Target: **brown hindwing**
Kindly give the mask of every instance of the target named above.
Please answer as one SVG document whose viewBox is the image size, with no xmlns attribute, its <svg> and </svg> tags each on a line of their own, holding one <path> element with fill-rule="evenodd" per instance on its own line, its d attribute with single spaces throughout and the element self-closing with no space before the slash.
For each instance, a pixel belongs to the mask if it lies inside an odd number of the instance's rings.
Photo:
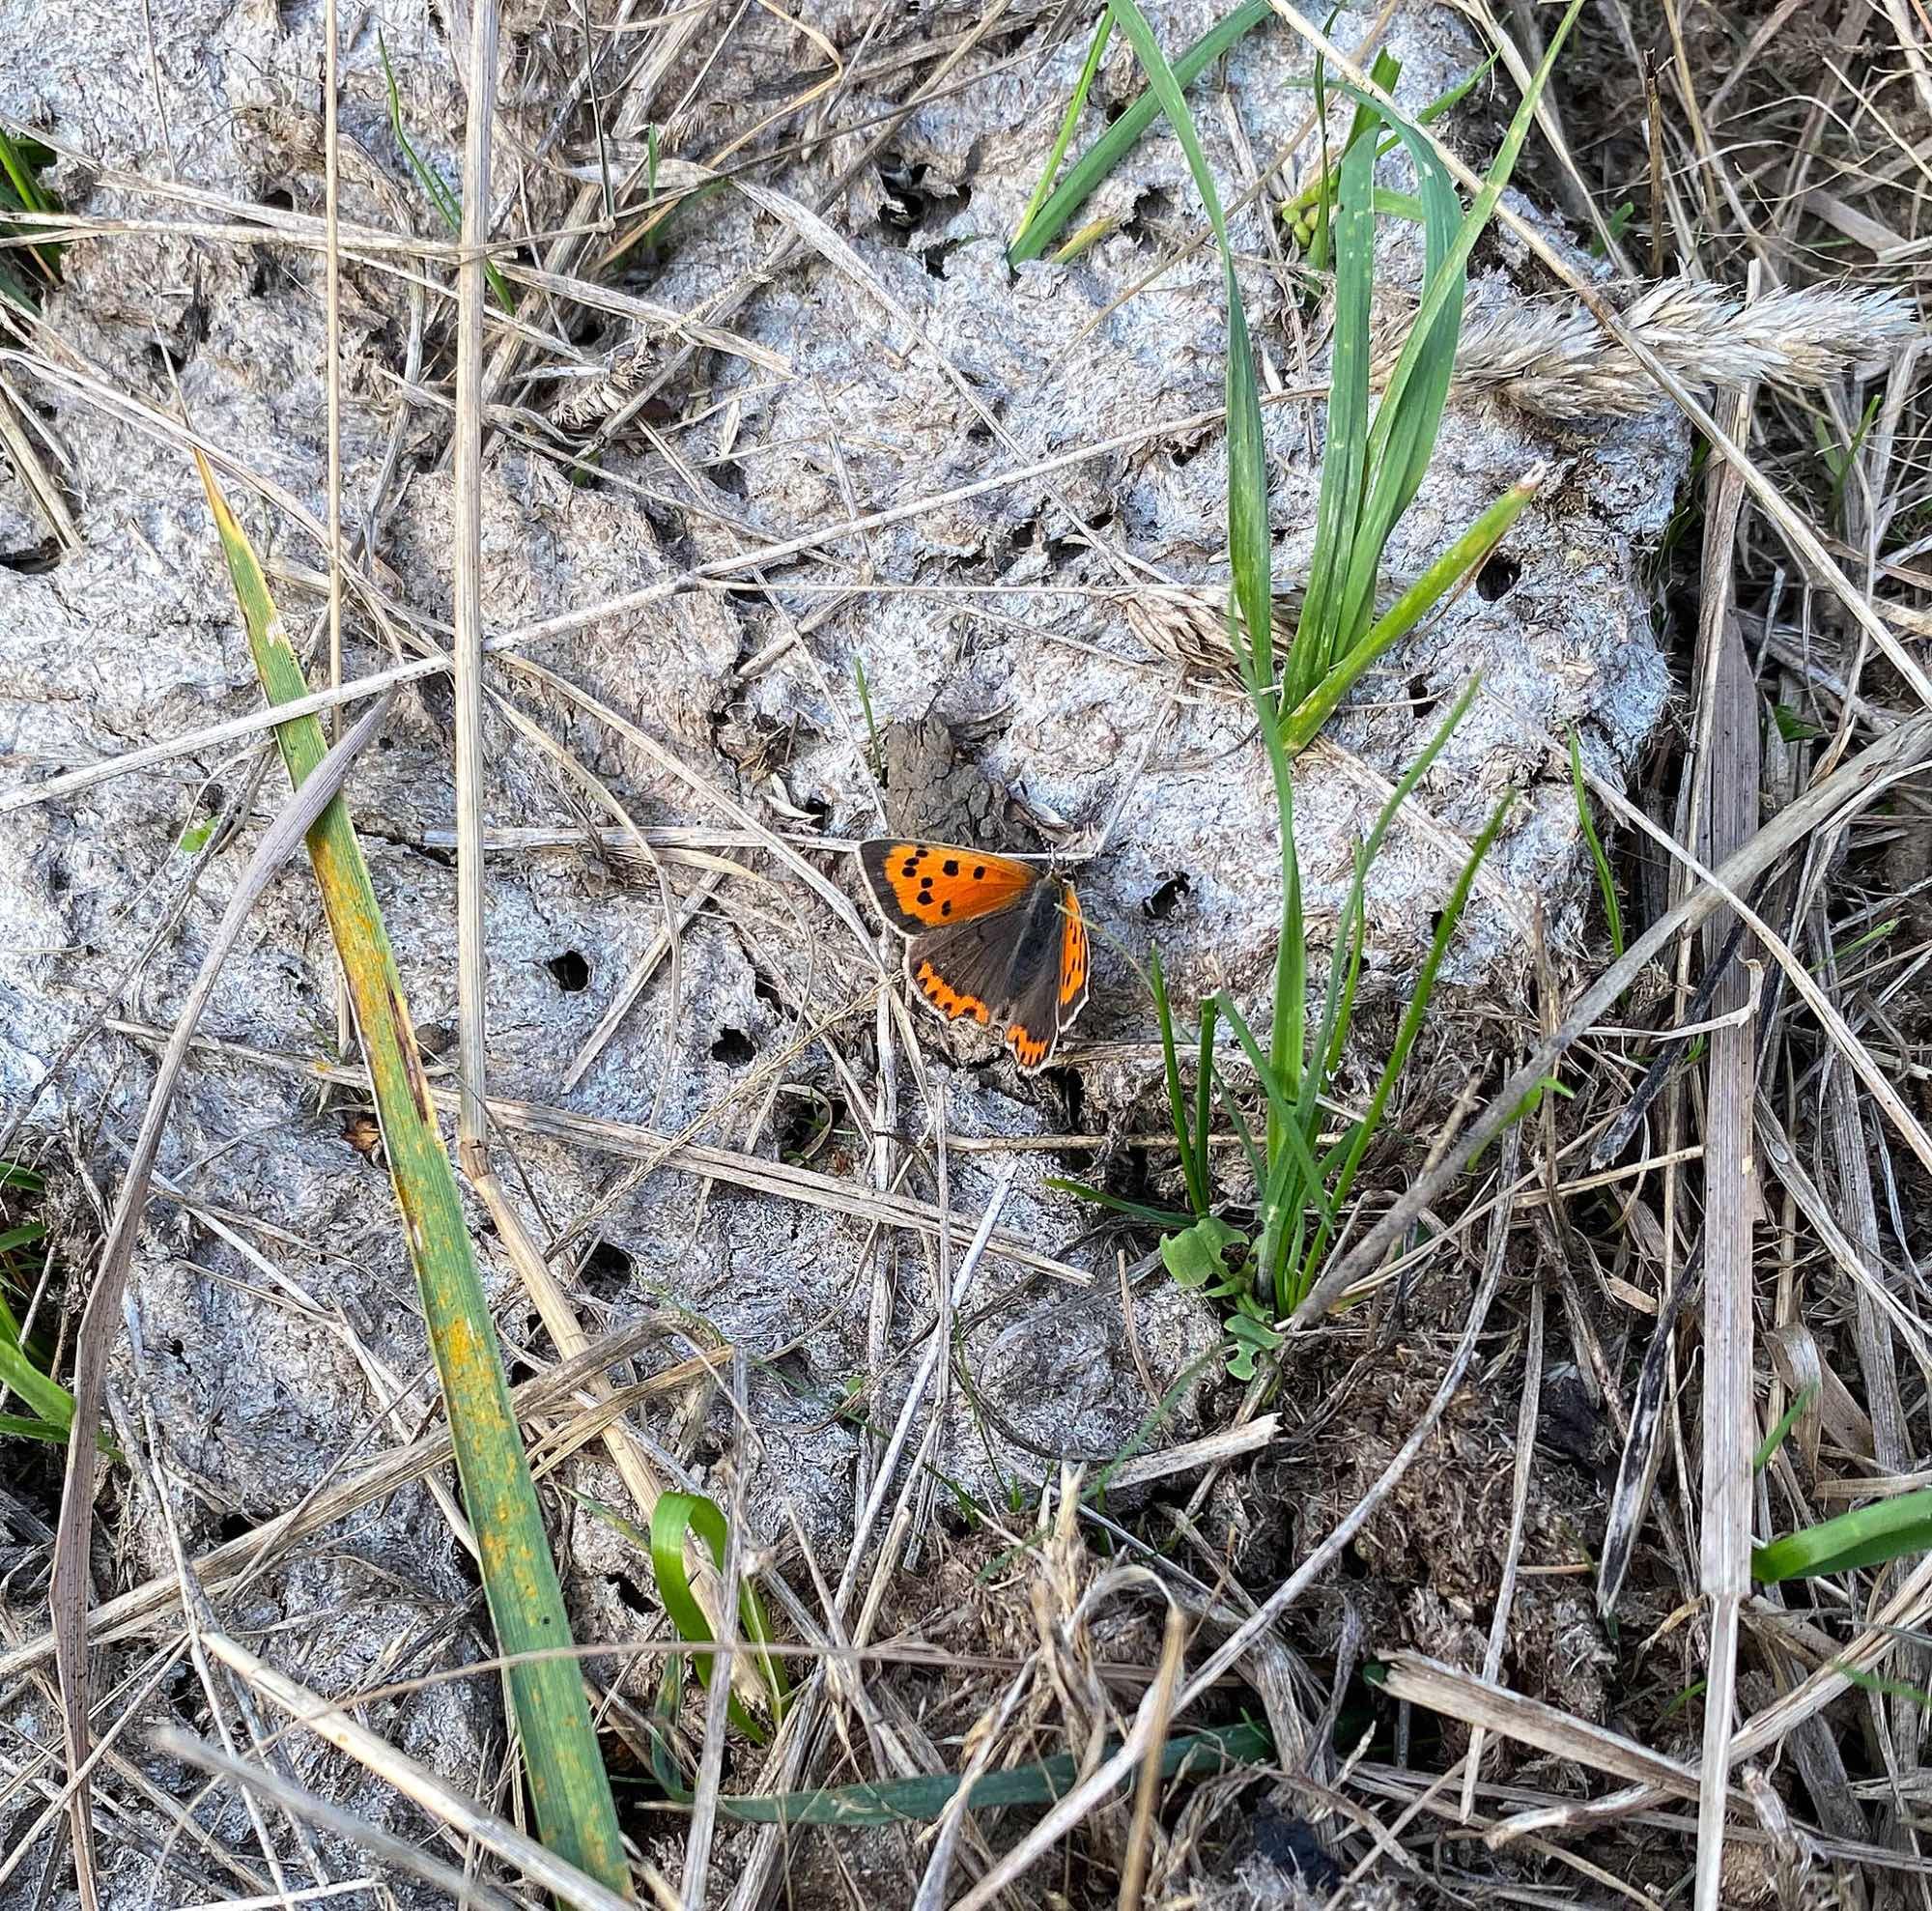
<svg viewBox="0 0 1932 1911">
<path fill-rule="evenodd" d="M 1005 1039 L 1022 1071 L 1032 1073 L 1049 1066 L 1062 1034 L 1070 1026 L 1084 1005 L 1087 993 L 1088 946 L 1077 899 L 1070 884 L 1055 884 L 1052 944 L 1016 979 L 1015 998 L 1006 1017 Z"/>
</svg>

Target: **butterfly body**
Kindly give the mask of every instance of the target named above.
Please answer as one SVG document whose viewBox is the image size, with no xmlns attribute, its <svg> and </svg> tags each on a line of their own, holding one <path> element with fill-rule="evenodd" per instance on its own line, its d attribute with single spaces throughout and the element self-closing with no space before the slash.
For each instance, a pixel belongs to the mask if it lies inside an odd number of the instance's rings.
<svg viewBox="0 0 1932 1911">
<path fill-rule="evenodd" d="M 906 938 L 905 965 L 908 978 L 931 1009 L 951 1021 L 969 1015 L 983 1026 L 997 1029 L 1023 1072 L 1036 1072 L 1049 1064 L 1060 1037 L 1084 1007 L 1088 991 L 1089 943 L 1074 889 L 1064 879 L 1011 859 L 957 845 L 874 838 L 860 844 L 862 867 L 878 908 L 891 927 Z"/>
</svg>

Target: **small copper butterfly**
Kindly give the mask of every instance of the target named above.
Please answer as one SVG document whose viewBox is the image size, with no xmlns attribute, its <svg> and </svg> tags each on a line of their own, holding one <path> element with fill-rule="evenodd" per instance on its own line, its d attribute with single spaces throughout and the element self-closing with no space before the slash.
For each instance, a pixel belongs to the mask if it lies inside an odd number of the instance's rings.
<svg viewBox="0 0 1932 1911">
<path fill-rule="evenodd" d="M 1089 943 L 1075 891 L 1067 881 L 1015 860 L 955 845 L 881 838 L 860 843 L 861 863 L 878 909 L 890 927 L 906 938 L 905 971 L 929 1007 L 951 1021 L 969 1014 L 983 1026 L 997 1026 L 1022 1072 L 1035 1073 L 1049 1065 L 1059 1040 L 1086 1004 L 1089 974 Z"/>
</svg>

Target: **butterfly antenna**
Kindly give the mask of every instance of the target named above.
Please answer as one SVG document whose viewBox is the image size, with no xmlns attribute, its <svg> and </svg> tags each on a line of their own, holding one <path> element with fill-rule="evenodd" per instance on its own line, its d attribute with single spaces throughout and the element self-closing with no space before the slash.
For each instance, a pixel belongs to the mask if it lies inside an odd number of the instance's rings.
<svg viewBox="0 0 1932 1911">
<path fill-rule="evenodd" d="M 1116 795 L 1090 846 L 1075 852 L 1075 861 L 1084 862 L 1095 859 L 1103 854 L 1130 801 L 1142 790 L 1144 774 L 1150 757 L 1179 704 L 1179 697 L 1172 691 L 1144 738 L 1129 773 L 1121 780 Z"/>
</svg>

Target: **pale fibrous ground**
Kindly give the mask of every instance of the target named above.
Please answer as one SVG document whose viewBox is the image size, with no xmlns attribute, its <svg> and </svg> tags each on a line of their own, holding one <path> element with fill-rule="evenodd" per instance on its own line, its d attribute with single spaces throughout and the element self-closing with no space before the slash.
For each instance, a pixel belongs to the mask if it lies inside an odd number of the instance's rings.
<svg viewBox="0 0 1932 1911">
<path fill-rule="evenodd" d="M 808 1612 L 838 1580 L 858 1505 L 936 1326 L 931 1237 L 880 1223 L 884 1185 L 1000 1226 L 916 1422 L 911 1527 L 867 1536 L 873 1638 L 929 1645 L 931 1666 L 842 1689 L 802 1783 L 956 1768 L 1009 1665 L 1042 1665 L 999 1763 L 1088 1750 L 1135 1704 L 1160 1651 L 1159 1608 L 1116 1589 L 1073 1622 L 1110 1556 L 1166 1574 L 1215 1639 L 1366 1497 L 1376 1512 L 1238 1695 L 1276 1725 L 1298 1719 L 1300 1764 L 1175 1794 L 1145 1901 L 1224 1907 L 1296 1902 L 1370 1860 L 1357 1904 L 1426 1900 L 1391 1855 L 1406 1842 L 1442 1891 L 1577 1890 L 1581 1873 L 1541 1850 L 1441 1852 L 1387 1825 L 1469 1746 L 1468 1721 L 1404 1703 L 1345 1810 L 1338 1760 L 1365 1730 L 1358 1672 L 1405 1647 L 1694 1762 L 1696 1711 L 1668 1702 L 1697 1676 L 1695 1396 L 1620 1628 L 1601 1617 L 1591 1575 L 1660 1298 L 1695 1242 L 1674 1165 L 1694 1154 L 1701 1100 L 1661 1102 L 1640 1145 L 1671 1165 L 1579 1212 L 1584 1126 L 1628 1096 L 1650 1059 L 1619 1027 L 1527 1130 L 1506 1293 L 1465 1388 L 1432 1407 L 1490 1246 L 1490 1221 L 1435 1216 L 1438 1257 L 1398 1279 L 1300 1364 L 1250 1440 L 1258 1404 L 1222 1372 L 1213 1305 L 1165 1277 L 1148 1239 L 1049 1184 L 1139 1174 L 1151 1198 L 1172 1157 L 1129 1146 L 1161 1131 L 1160 1055 L 1141 975 L 1151 941 L 1179 1002 L 1221 988 L 1263 1017 L 1282 913 L 1274 797 L 1224 636 L 1226 306 L 1179 146 L 1145 139 L 1082 210 L 1104 235 L 1068 262 L 1014 267 L 1003 255 L 1044 163 L 1088 44 L 1087 21 L 1044 7 L 504 9 L 494 167 L 504 263 L 543 268 L 513 325 L 493 304 L 480 542 L 493 667 L 485 797 L 491 1091 L 529 1222 L 593 1331 L 656 1317 L 641 1371 L 726 1343 L 752 1356 L 744 1421 L 709 1390 L 635 1408 L 636 1435 L 668 1477 L 741 1507 L 765 1562 Z M 0 116 L 57 149 L 51 179 L 76 216 L 42 318 L 0 351 L 0 400 L 64 500 L 55 526 L 18 456 L 0 456 L 0 1117 L 11 1155 L 47 1175 L 68 1276 L 76 1282 L 243 845 L 287 787 L 264 729 L 200 738 L 261 699 L 189 447 L 208 450 L 266 559 L 298 651 L 327 676 L 324 14 L 316 5 L 0 6 Z M 1529 471 L 1538 497 L 1467 588 L 1381 662 L 1296 765 L 1298 844 L 1311 946 L 1324 955 L 1357 842 L 1472 677 L 1482 688 L 1371 873 L 1363 1047 L 1343 1086 L 1368 1081 L 1470 842 L 1505 795 L 1509 817 L 1480 875 L 1419 1055 L 1406 1152 L 1380 1166 L 1379 1196 L 1607 956 L 1570 740 L 1600 792 L 1700 842 L 1679 796 L 1689 752 L 1709 746 L 1693 609 L 1669 600 L 1696 434 L 1523 236 L 1597 290 L 1702 401 L 1722 406 L 1746 379 L 1795 416 L 1850 414 L 1884 391 L 1836 494 L 1806 479 L 1829 553 L 1923 632 L 1916 552 L 1880 567 L 1892 514 L 1860 497 L 1880 447 L 1913 482 L 1915 256 L 1908 219 L 1891 274 L 1794 273 L 1780 304 L 1744 298 L 1744 248 L 1706 271 L 1683 246 L 1711 205 L 1676 119 L 1668 135 L 1671 271 L 1647 290 L 1651 203 L 1586 169 L 1607 211 L 1634 198 L 1645 242 L 1593 248 L 1546 143 L 1475 258 L 1459 382 L 1417 502 L 1384 562 L 1391 596 Z M 315 1073 L 339 1055 L 334 952 L 299 860 L 285 870 L 225 969 L 176 1107 L 110 1378 L 113 1468 L 98 1506 L 101 1598 L 176 1571 L 437 1418 L 422 1319 L 381 1163 L 351 1143 L 366 1104 Z M 453 188 L 470 8 L 341 7 L 340 502 L 345 677 L 448 647 L 452 534 L 452 237 L 426 199 L 390 123 L 383 50 L 420 157 Z M 363 1504 L 209 1591 L 218 1622 L 402 1750 L 506 1810 L 502 1708 L 471 1565 L 427 1487 Z M 1066 857 L 1096 939 L 1092 1002 L 1059 1060 L 1033 1081 L 994 1042 L 877 1007 L 897 957 L 864 902 L 848 843 L 888 828 Z M 1326 312 L 1276 215 L 1317 164 L 1306 45 L 1281 19 L 1194 89 L 1201 137 L 1228 198 L 1266 406 L 1275 577 L 1287 627 L 1315 535 Z M 1885 1166 L 1897 1118 L 1847 1104 L 1880 1152 L 1876 1193 L 1837 1157 L 1813 1163 L 1852 1261 L 1897 1274 L 1875 1325 L 1869 1297 L 1794 1271 L 1822 1205 L 1791 1196 L 1757 1404 L 1828 1372 L 1849 1407 L 1826 1423 L 1872 1470 L 1904 1478 L 1925 1455 L 1913 1348 L 1922 1184 Z M 457 1005 L 451 699 L 446 678 L 415 674 L 351 801 L 421 1037 L 445 1088 Z M 33 1647 L 46 1634 L 45 1526 L 59 1500 L 38 1457 L 0 1444 L 0 1906 L 72 1903 L 57 1795 L 59 1709 Z M 200 1688 L 178 1667 L 138 1697 L 131 1747 L 97 1776 L 103 1898 L 118 1909 L 270 1890 L 257 1835 L 234 1792 L 144 1747 L 170 1721 L 205 1731 Z M 1738 598 L 1772 729 L 1765 805 L 1789 799 L 1803 772 L 1781 753 L 1893 731 L 1911 685 L 1754 519 Z M 722 1826 L 710 1902 L 913 1902 L 923 1834 L 796 1833 L 777 1860 L 755 1833 Z M 646 1560 L 599 1509 L 625 1489 L 594 1442 L 546 1480 L 578 1638 L 634 1644 L 665 1636 Z M 1904 1837 L 1896 1819 L 1815 1800 L 1847 1754 L 1813 1717 L 1782 1844 L 1765 1812 L 1726 1858 L 1738 1903 L 1846 1884 L 1842 1853 Z M 1485 58 L 1463 11 L 1398 4 L 1381 24 L 1416 110 Z M 1112 1902 L 1129 1808 L 1084 1826 L 1056 1865 L 1029 1870 L 1003 1901 Z M 1492 1735 L 1485 1770 L 1528 1807 L 1607 1790 L 1625 1765 Z M 426 1837 L 427 1823 L 382 1781 L 300 1732 L 285 1740 L 298 1780 L 369 1824 Z M 1669 1857 L 1599 1825 L 1551 1844 L 1659 1895 L 1690 1863 L 1694 1826 L 1670 1795 Z M 384 1880 L 349 1902 L 442 1902 L 335 1830 L 280 1850 L 289 1879 Z M 1232 1439 L 1104 1497 L 1090 1523 L 1067 1517 L 1062 1469 Z M 513 1382 L 554 1354 L 507 1260 L 480 1242 Z M 1846 1017 L 1925 1113 L 1912 996 Z M 1421 278 L 1419 243 L 1384 222 L 1378 320 L 1393 352 Z M 1483 86 L 1436 128 L 1480 171 L 1516 97 Z M 849 1188 L 849 1202 L 795 1199 L 684 1144 L 790 1164 Z M 605 182 L 675 207 L 620 261 L 600 223 Z M 153 1665 L 180 1630 L 178 1604 L 103 1651 L 99 1692 Z M 1800 182 L 1808 214 L 1870 260 L 1844 182 Z M 1665 852 L 1645 842 L 1621 869 L 1634 921 L 1661 914 Z M 1657 967 L 1605 1023 L 1692 1020 Z M 1779 1113 L 1815 1151 L 1816 1055 L 1776 1082 Z M 1141 83 L 1118 35 L 1075 149 Z M 853 901 L 838 913 L 744 825 L 799 846 Z M 1806 1669 L 1769 1648 L 1739 1673 L 1747 1712 Z M 593 1677 L 648 1706 L 659 1658 L 591 1662 Z M 1624 42 L 1603 19 L 1574 55 L 1632 84 Z M 1552 109 L 1587 144 L 1599 104 L 1559 69 Z M 1150 8 L 1177 50 L 1217 16 L 1195 0 Z M 1896 838 L 1819 847 L 1889 856 L 1900 897 L 1925 873 Z M 952 1888 L 964 1892 L 1017 1828 L 989 1818 Z M 674 1876 L 682 1820 L 626 1823 Z M 1901 140 L 1926 116 L 1913 88 L 1887 89 Z M 1324 23 L 1342 48 L 1378 25 L 1354 9 Z M 1916 1727 L 1894 1721 L 1892 1768 L 1916 1770 Z M 645 833 L 639 857 L 590 786 Z"/>
</svg>

